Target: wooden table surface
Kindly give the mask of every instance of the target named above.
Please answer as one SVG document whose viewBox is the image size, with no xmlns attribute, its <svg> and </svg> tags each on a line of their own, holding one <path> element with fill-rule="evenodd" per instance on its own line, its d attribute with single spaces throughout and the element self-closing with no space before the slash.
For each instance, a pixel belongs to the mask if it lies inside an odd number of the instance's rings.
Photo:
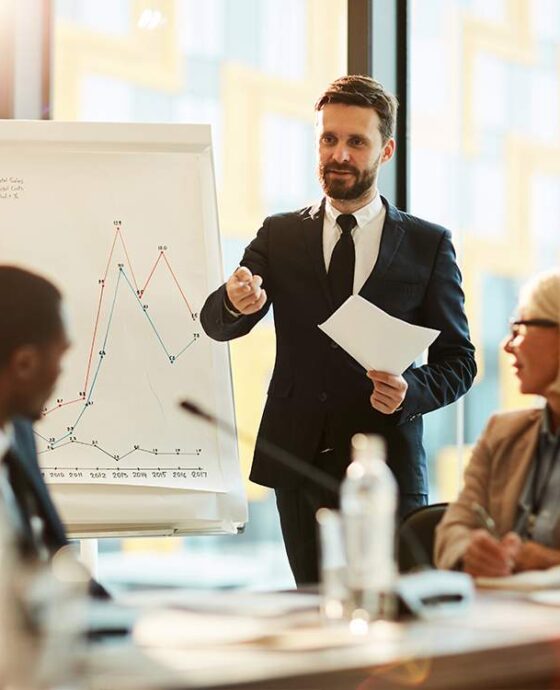
<svg viewBox="0 0 560 690">
<path fill-rule="evenodd" d="M 427 690 L 504 690 L 508 688 L 518 690 L 560 688 L 560 608 L 537 605 L 521 595 L 479 592 L 468 611 L 444 618 L 396 623 L 376 623 L 371 633 L 352 645 L 346 632 L 321 628 L 316 618 L 296 616 L 288 626 L 252 642 L 198 647 L 168 644 L 139 647 L 130 640 L 95 647 L 88 656 L 88 686 L 94 690 L 134 690 L 211 688 L 215 690 L 379 690 L 401 688 L 419 688 Z"/>
</svg>

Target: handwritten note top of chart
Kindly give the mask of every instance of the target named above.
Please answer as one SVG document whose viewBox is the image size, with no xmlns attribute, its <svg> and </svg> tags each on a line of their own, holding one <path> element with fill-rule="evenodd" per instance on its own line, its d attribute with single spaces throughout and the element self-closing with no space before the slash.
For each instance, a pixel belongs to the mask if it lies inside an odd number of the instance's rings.
<svg viewBox="0 0 560 690">
<path fill-rule="evenodd" d="M 324 323 L 318 325 L 322 330 L 367 370 L 377 370 L 397 375 L 402 373 L 418 356 L 434 342 L 440 332 L 434 329 L 413 325 L 392 316 L 358 295 L 349 297 Z"/>
</svg>

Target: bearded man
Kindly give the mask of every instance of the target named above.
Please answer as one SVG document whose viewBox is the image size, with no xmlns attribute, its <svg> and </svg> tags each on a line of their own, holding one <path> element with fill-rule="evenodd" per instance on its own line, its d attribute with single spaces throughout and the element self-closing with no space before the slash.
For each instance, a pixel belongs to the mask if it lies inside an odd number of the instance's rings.
<svg viewBox="0 0 560 690">
<path fill-rule="evenodd" d="M 350 438 L 357 432 L 381 434 L 387 442 L 388 463 L 399 485 L 399 516 L 427 503 L 428 483 L 425 452 L 422 445 L 422 415 L 457 400 L 470 388 L 477 370 L 470 340 L 460 276 L 449 230 L 401 212 L 377 192 L 378 169 L 393 157 L 397 100 L 375 80 L 365 76 L 347 76 L 333 82 L 315 104 L 318 174 L 325 196 L 319 205 L 268 217 L 245 251 L 239 267 L 226 283 L 209 296 L 201 312 L 201 322 L 208 336 L 223 342 L 247 334 L 273 304 L 277 345 L 276 360 L 257 440 L 250 480 L 274 488 L 287 555 L 298 586 L 319 581 L 315 513 L 320 506 L 337 507 L 337 496 L 275 461 L 261 446 L 261 440 L 269 441 L 341 482 L 350 459 Z M 427 364 L 409 367 L 401 376 L 379 371 L 366 371 L 318 328 L 352 294 L 357 294 L 397 318 L 442 331 L 429 350 Z"/>
</svg>

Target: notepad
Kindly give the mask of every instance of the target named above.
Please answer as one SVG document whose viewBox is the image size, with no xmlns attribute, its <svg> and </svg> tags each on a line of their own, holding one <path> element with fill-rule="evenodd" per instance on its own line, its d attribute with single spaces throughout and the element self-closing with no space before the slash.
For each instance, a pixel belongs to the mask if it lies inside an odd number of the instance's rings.
<svg viewBox="0 0 560 690">
<path fill-rule="evenodd" d="M 475 579 L 476 586 L 481 588 L 528 592 L 532 591 L 556 588 L 560 588 L 560 565 L 546 570 L 533 570 L 520 573 L 509 576 L 496 578 L 486 577 L 479 577 Z"/>
</svg>

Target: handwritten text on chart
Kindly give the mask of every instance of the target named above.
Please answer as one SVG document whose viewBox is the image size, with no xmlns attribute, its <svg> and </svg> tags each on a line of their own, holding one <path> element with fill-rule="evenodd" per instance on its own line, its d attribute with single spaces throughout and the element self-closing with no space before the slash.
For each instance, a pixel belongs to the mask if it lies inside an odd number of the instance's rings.
<svg viewBox="0 0 560 690">
<path fill-rule="evenodd" d="M 24 193 L 24 179 L 13 176 L 9 176 L 7 177 L 0 177 L 0 199 L 19 199 Z"/>
</svg>

